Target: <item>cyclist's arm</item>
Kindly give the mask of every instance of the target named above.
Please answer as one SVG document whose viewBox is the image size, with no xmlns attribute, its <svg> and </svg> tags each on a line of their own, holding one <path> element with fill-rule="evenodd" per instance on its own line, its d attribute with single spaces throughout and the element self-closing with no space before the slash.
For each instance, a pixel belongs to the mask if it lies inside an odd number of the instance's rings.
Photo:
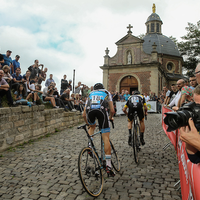
<svg viewBox="0 0 200 200">
<path fill-rule="evenodd" d="M 86 107 L 85 107 L 82 115 L 84 119 L 84 120 L 86 123 L 87 125 L 88 123 L 86 116 Z"/>
<path fill-rule="evenodd" d="M 145 115 L 147 115 L 147 113 L 148 109 L 146 104 L 145 102 L 143 106 L 144 106 Z"/>
<path fill-rule="evenodd" d="M 114 106 L 113 105 L 113 101 L 109 101 L 108 104 L 109 104 L 110 112 L 110 119 L 112 119 L 112 118 L 115 113 Z"/>
<path fill-rule="evenodd" d="M 128 115 L 127 110 L 128 106 L 126 104 L 123 109 L 123 111 L 126 115 L 127 117 Z"/>
</svg>

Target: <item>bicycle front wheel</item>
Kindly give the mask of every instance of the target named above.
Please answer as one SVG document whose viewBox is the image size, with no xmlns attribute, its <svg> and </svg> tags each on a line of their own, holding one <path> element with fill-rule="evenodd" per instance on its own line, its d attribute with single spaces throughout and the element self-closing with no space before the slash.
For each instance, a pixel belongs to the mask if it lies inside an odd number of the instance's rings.
<svg viewBox="0 0 200 200">
<path fill-rule="evenodd" d="M 135 125 L 133 129 L 132 142 L 133 151 L 134 155 L 134 159 L 137 164 L 139 161 L 139 153 L 138 155 L 139 151 L 139 147 L 140 149 L 139 144 L 139 125 Z"/>
<path fill-rule="evenodd" d="M 95 152 L 91 149 L 87 147 L 85 148 L 83 148 L 79 155 L 78 163 L 78 167 L 79 175 L 81 182 L 83 186 L 89 195 L 96 197 L 100 195 L 102 191 L 103 187 L 103 177 L 100 163 L 98 158 Z"/>
<path fill-rule="evenodd" d="M 118 172 L 120 171 L 120 164 L 119 159 L 117 153 L 117 152 L 114 147 L 113 143 L 110 141 L 111 149 L 111 163 L 114 169 Z"/>
</svg>

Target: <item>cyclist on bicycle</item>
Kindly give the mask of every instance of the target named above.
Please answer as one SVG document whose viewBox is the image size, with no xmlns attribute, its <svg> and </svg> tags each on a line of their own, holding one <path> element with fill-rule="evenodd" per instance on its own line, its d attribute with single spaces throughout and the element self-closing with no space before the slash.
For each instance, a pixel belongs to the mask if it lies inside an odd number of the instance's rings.
<svg viewBox="0 0 200 200">
<path fill-rule="evenodd" d="M 145 115 L 147 115 L 147 108 L 146 104 L 145 99 L 140 93 L 139 91 L 134 91 L 134 94 L 131 96 L 129 98 L 126 104 L 123 109 L 123 111 L 128 117 L 128 121 L 129 137 L 128 144 L 131 145 L 131 139 L 132 134 L 131 133 L 132 129 L 132 125 L 135 111 L 137 111 L 137 114 L 139 118 L 140 122 L 140 141 L 142 145 L 145 145 L 144 136 L 145 127 L 144 120 L 144 112 L 145 110 Z M 128 110 L 128 114 L 127 112 L 127 108 L 129 108 Z M 143 111 L 143 107 L 144 105 L 144 109 Z"/>
<path fill-rule="evenodd" d="M 115 176 L 115 174 L 111 167 L 111 149 L 109 137 L 110 131 L 110 124 L 109 120 L 113 120 L 114 110 L 114 108 L 111 94 L 105 89 L 104 88 L 103 84 L 99 83 L 94 84 L 94 91 L 90 92 L 89 96 L 86 101 L 85 106 L 83 113 L 83 116 L 86 123 L 90 125 L 90 127 L 88 131 L 90 135 L 94 134 L 94 132 L 96 125 L 95 119 L 97 118 L 98 120 L 100 130 L 101 129 L 103 141 L 104 141 L 104 148 L 106 159 L 106 165 L 107 165 L 106 169 L 107 173 L 111 176 Z M 110 116 L 108 116 L 108 107 L 110 110 Z"/>
</svg>

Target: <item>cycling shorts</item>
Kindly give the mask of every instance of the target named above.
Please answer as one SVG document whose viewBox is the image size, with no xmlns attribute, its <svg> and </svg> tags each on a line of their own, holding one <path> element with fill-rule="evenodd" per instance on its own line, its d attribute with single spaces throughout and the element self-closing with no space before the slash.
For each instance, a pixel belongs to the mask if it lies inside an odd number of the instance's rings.
<svg viewBox="0 0 200 200">
<path fill-rule="evenodd" d="M 130 107 L 128 113 L 128 121 L 133 121 L 135 112 L 137 112 L 137 114 L 139 118 L 140 122 L 141 121 L 144 119 L 144 115 L 143 106 L 142 105 L 140 106 L 134 107 Z"/>
<path fill-rule="evenodd" d="M 99 127 L 102 133 L 110 132 L 110 125 L 109 121 L 108 112 L 104 109 L 91 109 L 87 110 L 86 108 L 86 112 L 87 120 L 90 125 L 94 125 L 96 123 L 95 120 L 98 119 Z"/>
</svg>

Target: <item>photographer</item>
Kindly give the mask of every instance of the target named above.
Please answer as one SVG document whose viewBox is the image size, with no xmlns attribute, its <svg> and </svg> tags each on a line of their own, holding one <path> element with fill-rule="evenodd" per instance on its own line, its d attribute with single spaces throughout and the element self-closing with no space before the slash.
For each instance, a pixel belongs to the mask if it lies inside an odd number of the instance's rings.
<svg viewBox="0 0 200 200">
<path fill-rule="evenodd" d="M 180 128 L 180 139 L 186 143 L 186 149 L 188 156 L 188 157 L 192 163 L 196 163 L 194 164 L 200 163 L 200 136 L 199 132 L 200 128 L 200 124 L 194 124 L 193 120 L 191 117 L 189 120 L 189 126 L 183 127 Z M 198 85 L 194 90 L 194 101 L 197 105 L 200 104 L 200 85 Z"/>
</svg>

